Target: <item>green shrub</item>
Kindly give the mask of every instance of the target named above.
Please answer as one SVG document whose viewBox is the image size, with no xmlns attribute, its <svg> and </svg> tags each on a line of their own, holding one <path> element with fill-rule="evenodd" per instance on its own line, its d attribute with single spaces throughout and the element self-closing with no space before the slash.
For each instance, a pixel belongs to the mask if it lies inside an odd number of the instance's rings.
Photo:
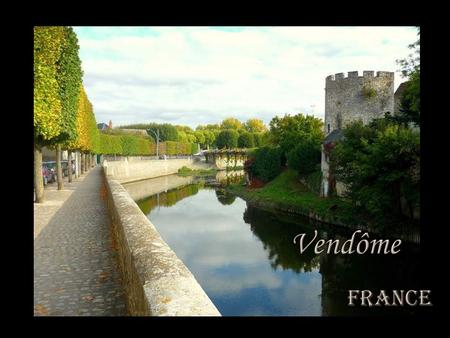
<svg viewBox="0 0 450 338">
<path fill-rule="evenodd" d="M 287 153 L 287 163 L 289 167 L 293 169 L 298 171 L 300 175 L 307 175 L 315 171 L 320 163 L 321 159 L 321 155 L 320 144 L 311 140 L 307 140 L 300 143 L 293 149 Z"/>
<path fill-rule="evenodd" d="M 259 147 L 263 146 L 264 141 L 263 138 L 263 133 L 259 132 L 255 132 L 254 134 L 253 132 L 254 145 L 255 147 Z"/>
<path fill-rule="evenodd" d="M 362 92 L 363 96 L 369 99 L 375 97 L 377 94 L 376 90 L 373 88 L 366 86 L 364 86 L 362 90 Z"/>
<path fill-rule="evenodd" d="M 266 146 L 254 150 L 252 153 L 252 163 L 249 169 L 251 174 L 256 177 L 265 182 L 267 182 L 275 178 L 281 171 L 281 151 L 279 147 L 274 147 Z"/>
<path fill-rule="evenodd" d="M 238 147 L 241 148 L 252 148 L 255 146 L 254 137 L 253 133 L 247 132 L 243 132 L 243 133 L 239 135 L 238 142 Z"/>
</svg>

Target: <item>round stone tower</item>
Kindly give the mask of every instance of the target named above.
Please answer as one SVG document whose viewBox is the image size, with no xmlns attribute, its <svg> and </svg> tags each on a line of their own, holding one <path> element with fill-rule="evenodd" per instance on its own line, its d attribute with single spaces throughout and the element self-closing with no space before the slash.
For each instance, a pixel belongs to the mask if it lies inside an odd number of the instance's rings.
<svg viewBox="0 0 450 338">
<path fill-rule="evenodd" d="M 394 73 L 381 71 L 377 72 L 375 77 L 373 71 L 364 71 L 363 76 L 359 76 L 357 71 L 348 72 L 347 78 L 343 73 L 331 75 L 326 78 L 325 96 L 325 134 L 327 135 L 334 130 L 341 129 L 350 122 L 357 120 L 362 120 L 365 125 L 375 118 L 383 117 L 386 112 L 394 113 Z"/>
<path fill-rule="evenodd" d="M 326 78 L 325 96 L 325 121 L 324 125 L 326 138 L 323 143 L 321 165 L 322 174 L 321 195 L 326 197 L 334 193 L 340 196 L 345 192 L 345 186 L 339 182 L 335 181 L 332 173 L 330 173 L 329 159 L 324 150 L 324 146 L 329 143 L 334 143 L 343 137 L 341 130 L 348 124 L 354 121 L 360 120 L 365 124 L 370 123 L 373 119 L 383 117 L 386 112 L 394 113 L 394 72 L 377 72 L 375 77 L 373 71 L 364 71 L 363 76 L 359 76 L 357 71 L 348 72 L 347 78 L 343 73 L 331 75 Z"/>
</svg>

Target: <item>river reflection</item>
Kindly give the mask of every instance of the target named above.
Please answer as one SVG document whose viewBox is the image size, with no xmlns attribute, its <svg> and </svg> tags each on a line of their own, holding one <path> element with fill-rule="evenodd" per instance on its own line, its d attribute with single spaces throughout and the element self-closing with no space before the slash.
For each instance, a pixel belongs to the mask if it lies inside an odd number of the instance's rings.
<svg viewBox="0 0 450 338">
<path fill-rule="evenodd" d="M 293 241 L 295 234 L 307 232 L 308 236 L 317 228 L 322 238 L 349 237 L 346 231 L 326 228 L 312 223 L 308 220 L 264 211 L 250 206 L 242 199 L 228 194 L 219 189 L 207 188 L 200 182 L 158 194 L 137 202 L 140 207 L 156 227 L 164 239 L 191 271 L 216 306 L 223 315 L 289 315 L 312 316 L 404 312 L 408 311 L 404 309 L 347 307 L 347 289 L 369 289 L 373 290 L 397 288 L 401 289 L 418 287 L 418 257 L 417 248 L 404 246 L 400 255 L 386 257 L 380 256 L 356 256 L 315 255 L 310 251 L 301 255 Z"/>
</svg>

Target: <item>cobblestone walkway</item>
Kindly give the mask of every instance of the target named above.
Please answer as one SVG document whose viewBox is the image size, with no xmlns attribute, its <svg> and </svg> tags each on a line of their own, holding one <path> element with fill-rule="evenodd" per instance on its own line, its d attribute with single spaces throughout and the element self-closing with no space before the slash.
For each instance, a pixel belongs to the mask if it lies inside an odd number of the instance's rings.
<svg viewBox="0 0 450 338">
<path fill-rule="evenodd" d="M 39 205 L 35 204 L 34 212 L 35 229 L 34 252 L 34 315 L 67 316 L 110 316 L 125 315 L 125 302 L 116 261 L 116 252 L 113 247 L 105 202 L 101 196 L 102 179 L 100 167 L 96 167 L 71 184 L 65 183 L 64 191 L 55 191 L 56 187 L 47 187 L 45 193 L 45 203 Z"/>
</svg>

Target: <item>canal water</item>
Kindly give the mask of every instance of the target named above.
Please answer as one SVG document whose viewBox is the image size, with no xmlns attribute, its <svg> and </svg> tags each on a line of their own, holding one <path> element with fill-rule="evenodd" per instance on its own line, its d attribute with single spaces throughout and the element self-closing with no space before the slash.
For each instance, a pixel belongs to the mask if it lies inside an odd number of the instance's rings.
<svg viewBox="0 0 450 338">
<path fill-rule="evenodd" d="M 311 249 L 300 255 L 298 244 L 293 244 L 293 238 L 300 233 L 306 233 L 308 238 L 312 238 L 314 230 L 318 230 L 320 238 L 348 239 L 353 231 L 313 223 L 308 219 L 269 212 L 250 206 L 242 199 L 226 193 L 219 187 L 209 187 L 202 180 L 141 199 L 136 202 L 158 230 L 163 238 L 192 273 L 223 316 L 314 316 L 412 314 L 418 307 L 347 307 L 348 289 L 369 290 L 420 289 L 419 249 L 417 245 L 402 243 L 400 255 L 315 255 Z"/>
</svg>

